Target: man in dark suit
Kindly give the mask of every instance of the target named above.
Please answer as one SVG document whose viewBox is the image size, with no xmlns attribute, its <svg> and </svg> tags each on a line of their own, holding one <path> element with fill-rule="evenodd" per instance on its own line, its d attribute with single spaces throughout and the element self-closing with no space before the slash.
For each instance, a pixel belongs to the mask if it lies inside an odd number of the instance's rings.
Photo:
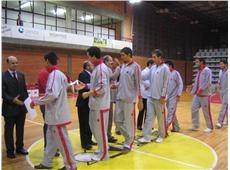
<svg viewBox="0 0 230 170">
<path fill-rule="evenodd" d="M 89 122 L 89 108 L 88 104 L 89 98 L 83 99 L 82 94 L 85 92 L 89 91 L 89 89 L 82 89 L 84 90 L 80 90 L 78 96 L 76 104 L 78 111 L 79 123 L 80 129 L 80 133 L 81 145 L 83 149 L 89 150 L 93 147 L 90 145 L 95 144 L 92 140 L 92 133 L 90 129 Z M 86 84 L 90 83 L 91 73 L 93 69 L 93 64 L 89 61 L 85 61 L 83 65 L 83 69 L 84 69 L 79 75 L 78 80 Z"/>
<path fill-rule="evenodd" d="M 24 127 L 26 115 L 27 110 L 26 109 L 23 102 L 28 96 L 28 92 L 27 94 L 25 79 L 24 74 L 16 70 L 18 62 L 17 58 L 13 56 L 10 56 L 7 58 L 8 70 L 2 73 L 2 96 L 3 100 L 2 107 L 2 115 L 4 116 L 5 124 L 5 129 L 4 133 L 5 141 L 7 152 L 7 157 L 12 159 L 15 158 L 14 149 L 15 151 L 14 144 L 14 136 L 13 138 L 14 127 L 16 124 L 16 152 L 19 154 L 27 155 L 29 153 L 23 148 L 24 144 L 23 142 L 24 132 Z"/>
</svg>

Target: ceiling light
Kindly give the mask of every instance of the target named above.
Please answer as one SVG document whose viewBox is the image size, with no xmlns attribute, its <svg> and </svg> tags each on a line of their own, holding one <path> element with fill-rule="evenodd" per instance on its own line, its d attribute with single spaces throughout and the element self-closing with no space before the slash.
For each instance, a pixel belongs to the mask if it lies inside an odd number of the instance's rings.
<svg viewBox="0 0 230 170">
<path fill-rule="evenodd" d="M 130 0 L 128 1 L 132 4 L 141 2 L 141 0 Z"/>
<path fill-rule="evenodd" d="M 66 11 L 66 10 L 62 8 L 57 8 L 57 11 L 53 10 L 52 12 L 56 15 L 61 15 L 67 12 Z"/>
<path fill-rule="evenodd" d="M 32 2 L 27 2 L 23 4 L 22 3 L 21 8 L 25 8 L 30 6 L 31 4 L 32 6 Z"/>
<path fill-rule="evenodd" d="M 93 17 L 92 15 L 85 15 L 87 16 L 82 16 L 80 17 L 82 21 L 86 20 L 90 20 L 94 18 Z"/>
</svg>

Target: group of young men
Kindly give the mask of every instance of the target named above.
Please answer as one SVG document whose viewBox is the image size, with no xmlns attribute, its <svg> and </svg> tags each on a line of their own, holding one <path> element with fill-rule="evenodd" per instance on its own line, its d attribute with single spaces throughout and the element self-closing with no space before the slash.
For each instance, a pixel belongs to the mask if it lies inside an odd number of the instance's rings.
<svg viewBox="0 0 230 170">
<path fill-rule="evenodd" d="M 172 132 L 180 132 L 180 127 L 176 115 L 176 107 L 182 93 L 183 87 L 183 82 L 179 73 L 174 68 L 174 64 L 170 61 L 163 62 L 163 54 L 161 50 L 157 49 L 152 52 L 152 60 L 147 61 L 147 66 L 141 73 L 141 68 L 133 59 L 131 49 L 127 47 L 123 48 L 120 53 L 122 64 L 116 59 L 113 60 L 111 56 L 106 56 L 102 58 L 100 49 L 97 47 L 90 47 L 87 51 L 88 60 L 83 65 L 84 71 L 79 76 L 80 84 L 74 87 L 79 91 L 79 95 L 77 103 L 80 125 L 81 140 L 82 148 L 90 149 L 92 144 L 97 144 L 92 141 L 92 134 L 95 138 L 99 149 L 93 153 L 92 160 L 97 161 L 109 159 L 109 147 L 108 142 L 117 142 L 111 133 L 111 129 L 113 120 L 113 102 L 115 106 L 114 120 L 116 127 L 124 137 L 124 142 L 121 149 L 123 153 L 128 153 L 132 148 L 135 139 L 136 121 L 136 103 L 140 112 L 137 128 L 141 129 L 143 116 L 144 112 L 146 112 L 142 138 L 137 140 L 141 143 L 147 143 L 151 142 L 152 130 L 156 117 L 158 122 L 158 137 L 155 142 L 161 143 L 168 134 L 168 129 L 172 123 Z M 45 123 L 47 124 L 46 139 L 46 143 L 43 160 L 41 164 L 35 166 L 35 169 L 52 169 L 52 160 L 58 149 L 63 157 L 65 166 L 60 169 L 76 169 L 72 146 L 67 131 L 66 126 L 71 123 L 69 106 L 68 105 L 67 90 L 70 86 L 66 77 L 58 68 L 58 56 L 53 52 L 49 52 L 44 57 L 48 73 L 48 77 L 43 97 L 32 101 L 31 106 L 40 105 L 45 105 Z M 189 130 L 197 130 L 199 127 L 199 108 L 202 107 L 207 125 L 205 132 L 212 132 L 213 128 L 213 124 L 210 109 L 211 82 L 212 76 L 211 71 L 205 64 L 205 60 L 197 58 L 195 62 L 199 70 L 191 93 L 194 94 L 192 108 L 192 119 L 193 127 Z M 222 60 L 220 64 L 222 71 L 220 77 L 220 84 L 222 100 L 222 106 L 217 125 L 217 128 L 222 128 L 224 117 L 227 116 L 228 98 L 227 93 L 228 89 L 227 72 L 228 69 L 226 60 Z M 7 87 L 3 76 L 3 86 L 4 90 L 3 99 L 3 103 L 9 100 L 5 94 Z M 16 97 L 12 99 L 15 104 L 21 106 L 24 104 L 18 100 L 19 95 L 15 95 Z M 18 148 L 18 152 L 24 152 L 22 143 Z M 12 73 L 13 81 L 18 80 Z M 14 61 L 11 56 L 8 62 Z M 88 111 L 88 117 L 84 116 Z"/>
</svg>

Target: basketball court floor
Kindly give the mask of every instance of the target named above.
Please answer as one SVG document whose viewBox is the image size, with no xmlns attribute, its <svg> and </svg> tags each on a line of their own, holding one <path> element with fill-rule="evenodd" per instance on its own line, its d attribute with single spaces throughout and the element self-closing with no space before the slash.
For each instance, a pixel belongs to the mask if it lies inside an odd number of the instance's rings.
<svg viewBox="0 0 230 170">
<path fill-rule="evenodd" d="M 120 154 L 120 151 L 110 151 L 110 155 L 111 159 L 95 163 L 77 162 L 78 169 L 84 170 L 89 169 L 101 170 L 106 169 L 134 169 L 182 169 L 227 169 L 227 144 L 228 136 L 227 132 L 228 130 L 226 125 L 221 129 L 215 129 L 213 133 L 207 134 L 202 131 L 206 128 L 202 112 L 200 112 L 200 119 L 201 123 L 200 130 L 196 132 L 191 132 L 187 130 L 191 125 L 191 105 L 192 97 L 188 94 L 185 91 L 178 105 L 177 112 L 178 118 L 182 129 L 181 133 L 169 133 L 169 135 L 164 142 L 159 144 L 154 142 L 142 145 L 135 143 L 132 151 L 127 154 Z M 12 160 L 7 159 L 5 151 L 5 144 L 2 140 L 2 154 L 3 160 L 2 168 L 5 170 L 21 169 L 26 170 L 30 170 L 36 164 L 41 162 L 43 155 L 43 137 L 42 130 L 43 122 L 41 113 L 37 106 L 38 117 L 32 121 L 28 119 L 26 120 L 24 140 L 25 146 L 29 151 L 29 155 L 26 157 L 17 155 L 16 159 Z M 77 110 L 75 106 L 76 98 L 70 96 L 69 101 L 72 114 L 72 124 L 68 127 L 70 136 L 75 154 L 78 155 L 85 152 L 80 148 L 80 139 L 79 134 Z M 217 119 L 221 104 L 212 103 L 211 108 L 213 116 L 213 123 L 215 124 Z M 63 167 L 63 162 L 61 156 L 54 158 L 54 170 Z M 122 143 L 123 137 L 119 135 L 115 135 L 118 140 L 117 144 L 111 144 L 112 146 L 117 147 Z M 137 130 L 136 135 L 137 137 L 141 136 L 141 131 Z M 4 127 L 4 121 L 2 118 L 2 131 Z M 92 152 L 98 148 L 94 146 L 93 150 L 88 152 Z M 152 139 L 157 138 L 154 134 Z"/>
</svg>

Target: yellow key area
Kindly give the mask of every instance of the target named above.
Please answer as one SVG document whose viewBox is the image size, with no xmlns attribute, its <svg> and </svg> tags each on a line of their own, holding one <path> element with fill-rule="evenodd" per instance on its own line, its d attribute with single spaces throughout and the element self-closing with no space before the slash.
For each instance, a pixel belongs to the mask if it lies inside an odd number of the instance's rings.
<svg viewBox="0 0 230 170">
<path fill-rule="evenodd" d="M 159 144 L 154 141 L 150 143 L 140 145 L 136 142 L 134 143 L 132 151 L 127 154 L 120 155 L 105 161 L 96 162 L 88 165 L 84 162 L 77 162 L 78 169 L 83 170 L 93 169 L 96 170 L 105 170 L 109 169 L 113 170 L 130 169 L 134 170 L 136 169 L 140 170 L 143 169 L 210 169 L 215 167 L 217 160 L 217 154 L 211 147 L 199 140 L 179 133 L 169 133 L 169 135 L 163 142 Z M 27 159 L 31 166 L 41 163 L 43 156 L 43 139 L 40 140 L 31 145 L 29 149 L 29 155 Z M 70 130 L 69 133 L 74 151 L 75 154 L 83 153 L 84 151 L 80 146 L 79 130 Z M 61 156 L 53 158 L 53 169 L 57 169 L 63 167 L 64 164 Z M 122 143 L 124 139 L 121 135 L 114 136 L 118 139 L 118 143 Z M 110 151 L 110 156 L 116 155 L 120 151 Z M 97 146 L 94 146 L 91 152 L 97 149 Z M 141 133 L 137 130 L 137 136 Z M 153 139 L 157 137 L 154 135 Z M 112 146 L 118 146 L 117 144 Z"/>
</svg>

